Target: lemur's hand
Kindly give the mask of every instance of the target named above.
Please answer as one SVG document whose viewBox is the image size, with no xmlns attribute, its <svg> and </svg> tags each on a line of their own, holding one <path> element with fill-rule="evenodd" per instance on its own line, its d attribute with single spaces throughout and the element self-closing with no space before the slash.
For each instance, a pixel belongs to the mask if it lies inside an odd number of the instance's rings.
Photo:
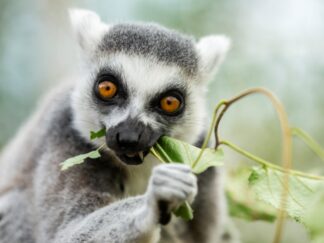
<svg viewBox="0 0 324 243">
<path fill-rule="evenodd" d="M 192 172 L 189 166 L 181 164 L 164 164 L 158 166 L 154 168 L 149 184 L 146 196 L 149 208 L 158 213 L 158 221 L 163 224 L 168 223 L 170 219 L 170 215 L 171 211 L 177 208 L 186 201 L 192 203 L 197 193 L 197 181 L 196 177 Z"/>
</svg>

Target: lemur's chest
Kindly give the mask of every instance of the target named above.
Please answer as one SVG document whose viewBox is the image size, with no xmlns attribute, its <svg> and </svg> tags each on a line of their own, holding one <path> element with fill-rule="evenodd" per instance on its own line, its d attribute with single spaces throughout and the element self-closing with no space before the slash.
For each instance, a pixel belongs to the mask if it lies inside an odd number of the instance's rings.
<svg viewBox="0 0 324 243">
<path fill-rule="evenodd" d="M 144 164 L 133 166 L 129 166 L 129 170 L 128 177 L 125 182 L 125 196 L 134 196 L 144 194 L 146 190 L 151 174 L 153 168 L 160 163 L 158 160 L 151 155 L 147 155 L 145 159 L 143 163 Z"/>
</svg>

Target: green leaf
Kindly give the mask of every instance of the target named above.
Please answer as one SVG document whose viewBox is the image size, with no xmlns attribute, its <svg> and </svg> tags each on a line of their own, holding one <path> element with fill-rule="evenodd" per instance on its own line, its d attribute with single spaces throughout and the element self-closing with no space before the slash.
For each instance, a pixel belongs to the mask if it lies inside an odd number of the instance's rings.
<svg viewBox="0 0 324 243">
<path fill-rule="evenodd" d="M 180 217 L 185 220 L 188 221 L 193 219 L 193 211 L 189 203 L 187 202 L 185 202 L 185 203 L 181 205 L 178 209 L 173 212 L 177 217 Z"/>
<path fill-rule="evenodd" d="M 226 178 L 226 194 L 230 216 L 240 218 L 248 221 L 263 220 L 269 222 L 273 222 L 276 217 L 276 210 L 271 206 L 257 199 L 254 192 L 252 190 L 248 185 L 248 178 L 252 171 L 248 168 L 242 167 L 228 172 Z"/>
<path fill-rule="evenodd" d="M 223 165 L 224 156 L 223 151 L 219 149 L 217 150 L 211 149 L 209 148 L 205 149 L 203 154 L 199 161 L 193 169 L 192 165 L 198 156 L 201 150 L 200 148 L 194 146 L 184 142 L 167 136 L 163 136 L 154 146 L 154 149 L 162 159 L 166 162 L 183 163 L 189 165 L 192 169 L 194 173 L 199 174 L 203 172 L 210 167 Z"/>
<path fill-rule="evenodd" d="M 215 150 L 216 149 L 206 148 L 204 151 L 202 156 L 199 161 L 194 168 L 191 169 L 197 174 L 199 174 L 203 172 L 209 168 L 210 167 L 220 166 L 223 165 L 224 157 L 224 155 L 223 150 L 219 149 Z M 191 165 L 193 162 L 192 160 Z"/>
<path fill-rule="evenodd" d="M 61 163 L 60 162 L 61 170 L 64 171 L 76 165 L 84 163 L 85 160 L 89 158 L 91 159 L 95 159 L 101 157 L 99 150 L 95 150 L 88 153 L 79 155 L 68 159 Z"/>
<path fill-rule="evenodd" d="M 303 217 L 307 208 L 311 205 L 313 196 L 317 193 L 319 188 L 324 182 L 319 180 L 308 179 L 298 176 L 293 175 L 289 175 L 289 182 L 287 188 L 288 192 L 284 210 L 287 212 L 289 216 L 293 218 L 299 222 L 306 223 Z M 282 196 L 284 188 L 285 175 L 284 173 L 267 168 L 259 168 L 253 168 L 251 176 L 249 178 L 249 184 L 256 194 L 257 198 L 269 204 L 277 209 L 281 209 L 281 204 Z"/>
<path fill-rule="evenodd" d="M 102 128 L 102 129 L 96 132 L 92 131 L 90 133 L 90 139 L 93 140 L 99 138 L 104 137 L 106 132 L 105 128 Z"/>
<path fill-rule="evenodd" d="M 324 242 L 324 186 L 320 188 L 320 189 L 312 198 L 311 200 L 312 202 L 308 207 L 305 213 L 304 217 L 304 221 L 310 233 L 312 239 L 312 243 L 317 243 Z"/>
</svg>

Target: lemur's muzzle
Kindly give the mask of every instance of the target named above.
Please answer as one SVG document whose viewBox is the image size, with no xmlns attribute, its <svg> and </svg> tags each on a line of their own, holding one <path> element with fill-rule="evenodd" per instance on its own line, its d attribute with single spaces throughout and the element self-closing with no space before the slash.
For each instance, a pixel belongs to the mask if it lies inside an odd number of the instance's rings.
<svg viewBox="0 0 324 243">
<path fill-rule="evenodd" d="M 124 162 L 131 165 L 142 164 L 144 157 L 148 152 L 150 148 L 155 144 L 157 140 L 163 133 L 160 131 L 153 130 L 150 126 L 146 125 L 139 121 L 134 119 L 128 119 L 113 127 L 108 129 L 106 136 L 106 142 L 108 147 L 113 150 L 120 159 Z"/>
</svg>

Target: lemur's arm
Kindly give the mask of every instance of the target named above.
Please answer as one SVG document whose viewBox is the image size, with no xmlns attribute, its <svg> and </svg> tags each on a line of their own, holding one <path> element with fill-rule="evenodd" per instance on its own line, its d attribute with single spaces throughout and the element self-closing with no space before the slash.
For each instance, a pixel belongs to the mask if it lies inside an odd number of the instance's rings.
<svg viewBox="0 0 324 243">
<path fill-rule="evenodd" d="M 146 196 L 142 196 L 129 198 L 119 201 L 113 203 L 95 211 L 85 216 L 77 217 L 69 222 L 64 227 L 60 227 L 56 233 L 54 242 L 69 242 L 73 243 L 86 242 L 118 242 L 122 243 L 131 242 L 156 242 L 159 237 L 158 233 L 158 209 L 148 204 Z"/>
<path fill-rule="evenodd" d="M 81 165 L 64 174 L 57 169 L 52 158 L 56 156 L 46 156 L 41 161 L 36 178 L 41 178 L 35 181 L 36 187 L 36 201 L 40 204 L 35 206 L 40 209 L 38 221 L 42 222 L 38 226 L 39 233 L 37 242 L 67 242 L 71 243 L 86 242 L 116 242 L 125 243 L 130 242 L 134 243 L 157 242 L 159 238 L 159 223 L 161 212 L 158 204 L 163 200 L 171 210 L 185 201 L 193 199 L 197 191 L 196 178 L 191 172 L 189 167 L 177 164 L 160 165 L 154 169 L 146 193 L 138 197 L 132 197 L 117 201 L 112 195 L 116 195 L 116 187 L 113 182 L 117 178 L 105 178 L 106 174 L 109 175 L 109 171 L 103 172 L 94 167 L 86 168 Z M 102 193 L 103 188 L 94 189 L 93 185 L 99 185 L 101 180 L 107 179 L 106 184 L 110 184 L 111 193 Z"/>
</svg>

